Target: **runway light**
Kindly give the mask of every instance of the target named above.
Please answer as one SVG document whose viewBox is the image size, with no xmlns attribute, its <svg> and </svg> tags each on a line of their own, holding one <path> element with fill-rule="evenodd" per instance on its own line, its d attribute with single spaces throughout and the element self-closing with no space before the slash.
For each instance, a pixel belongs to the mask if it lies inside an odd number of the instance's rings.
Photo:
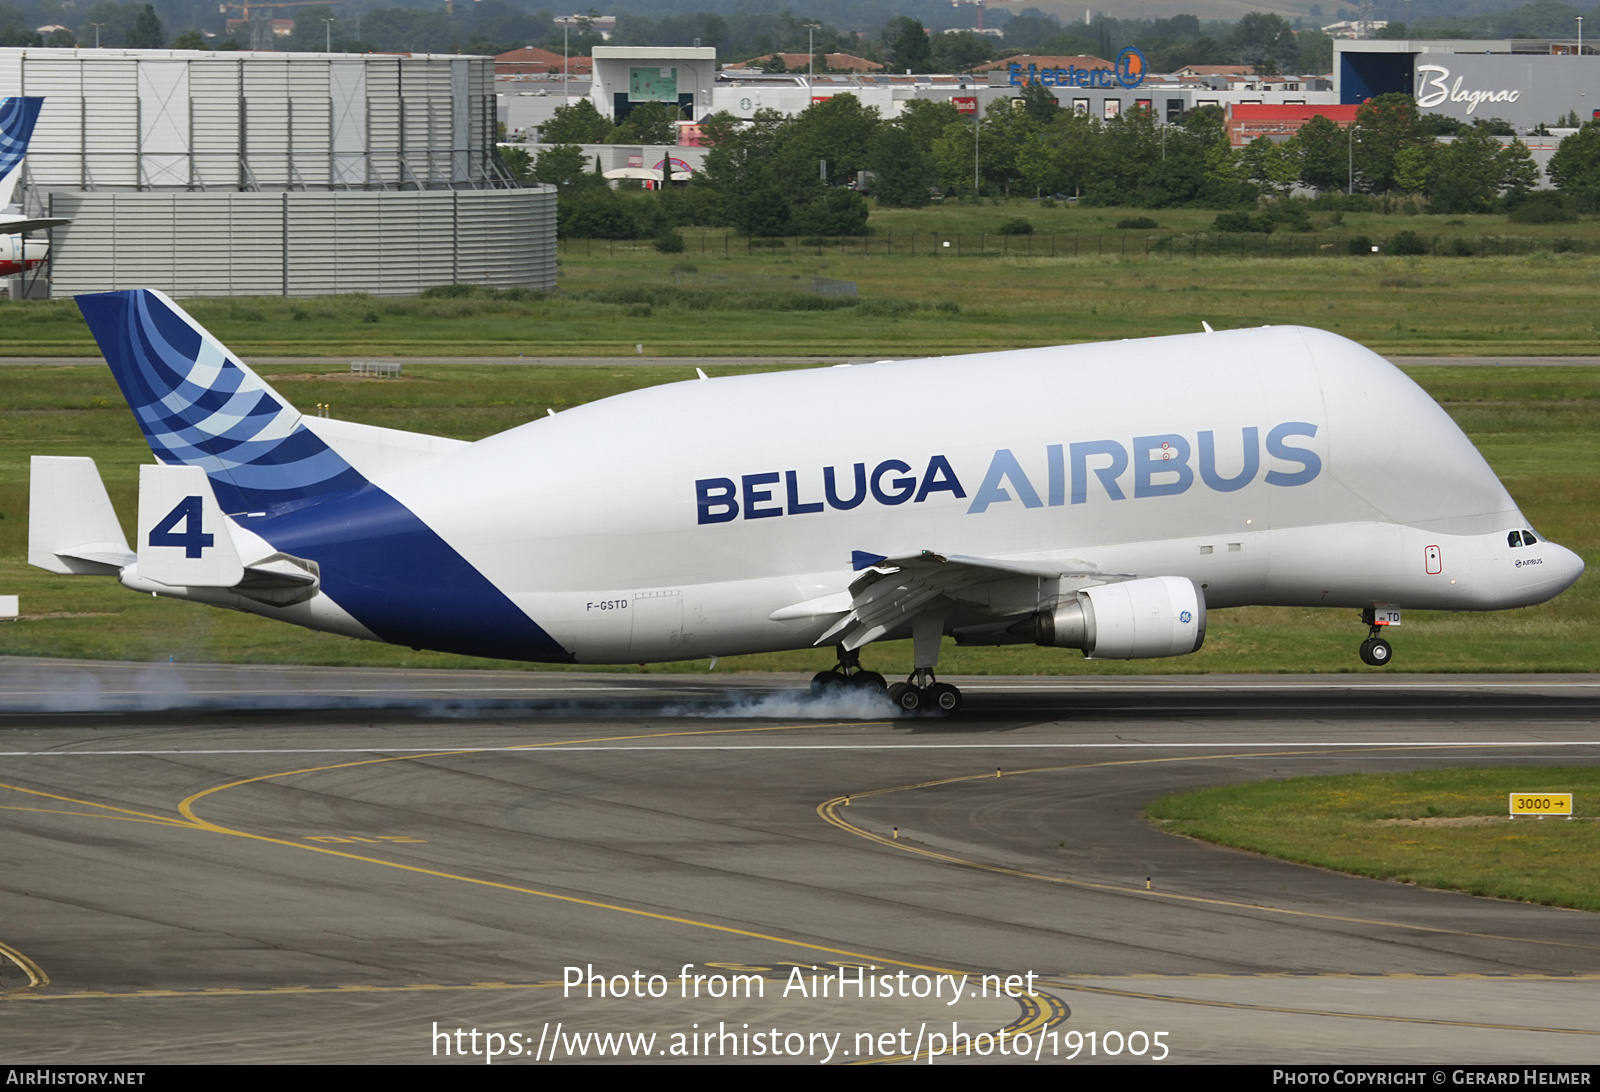
<svg viewBox="0 0 1600 1092">
<path fill-rule="evenodd" d="M 896 825 L 893 829 L 893 838 L 898 840 L 899 836 L 899 831 Z"/>
<path fill-rule="evenodd" d="M 1147 876 L 1146 886 L 1148 890 L 1152 889 L 1152 877 Z"/>
</svg>

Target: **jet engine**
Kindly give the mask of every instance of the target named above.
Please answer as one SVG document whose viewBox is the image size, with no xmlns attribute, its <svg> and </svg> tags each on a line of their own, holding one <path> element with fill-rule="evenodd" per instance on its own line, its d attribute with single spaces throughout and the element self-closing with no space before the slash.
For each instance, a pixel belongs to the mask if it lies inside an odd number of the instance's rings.
<svg viewBox="0 0 1600 1092">
<path fill-rule="evenodd" d="M 1183 655 L 1199 650 L 1205 637 L 1206 609 L 1202 591 L 1188 578 L 1166 576 L 1138 579 L 1089 587 L 1050 610 L 1040 612 L 1028 624 L 1033 640 L 1039 645 L 1082 649 L 1088 659 L 1133 659 Z"/>
</svg>

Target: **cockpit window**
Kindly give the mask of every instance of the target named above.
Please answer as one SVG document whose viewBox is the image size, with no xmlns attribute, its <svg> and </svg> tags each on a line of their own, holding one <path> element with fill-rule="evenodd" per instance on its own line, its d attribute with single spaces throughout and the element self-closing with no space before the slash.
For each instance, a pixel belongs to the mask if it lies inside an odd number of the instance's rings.
<svg viewBox="0 0 1600 1092">
<path fill-rule="evenodd" d="M 1523 530 L 1522 535 L 1523 545 L 1533 545 L 1539 541 L 1531 530 Z"/>
<path fill-rule="evenodd" d="M 1521 532 L 1513 530 L 1508 535 L 1508 545 L 1511 547 L 1520 547 L 1522 544 Z"/>
</svg>

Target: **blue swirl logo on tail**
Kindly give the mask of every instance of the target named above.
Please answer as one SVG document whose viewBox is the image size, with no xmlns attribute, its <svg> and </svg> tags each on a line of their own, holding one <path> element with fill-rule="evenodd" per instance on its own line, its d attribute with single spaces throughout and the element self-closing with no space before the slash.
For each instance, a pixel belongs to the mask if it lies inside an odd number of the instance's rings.
<svg viewBox="0 0 1600 1092">
<path fill-rule="evenodd" d="M 27 153 L 28 145 L 44 99 L 40 97 L 18 97 L 0 98 L 0 179 L 4 179 L 21 161 Z"/>
<path fill-rule="evenodd" d="M 77 302 L 154 454 L 164 463 L 203 467 L 225 512 L 269 511 L 359 490 L 367 482 L 350 464 L 301 423 L 300 414 L 161 292 L 145 289 L 76 296 Z"/>
</svg>

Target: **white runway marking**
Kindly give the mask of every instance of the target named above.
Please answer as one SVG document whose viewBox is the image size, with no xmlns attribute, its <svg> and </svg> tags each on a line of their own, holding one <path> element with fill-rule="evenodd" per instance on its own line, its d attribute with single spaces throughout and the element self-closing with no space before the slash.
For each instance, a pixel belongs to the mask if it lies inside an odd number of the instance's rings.
<svg viewBox="0 0 1600 1092">
<path fill-rule="evenodd" d="M 663 745 L 570 745 L 558 743 L 485 746 L 443 744 L 433 747 L 375 748 L 219 749 L 170 749 L 91 751 L 58 750 L 48 751 L 0 751 L 0 758 L 19 757 L 266 755 L 348 755 L 425 754 L 445 756 L 475 753 L 561 751 L 813 751 L 940 750 L 1073 750 L 1279 748 L 1324 748 L 1387 750 L 1397 749 L 1546 748 L 1600 747 L 1600 740 L 1558 741 L 1337 741 L 1204 742 L 998 743 L 946 744 L 917 743 L 889 744 L 760 744 L 714 745 L 707 744 Z"/>
</svg>

